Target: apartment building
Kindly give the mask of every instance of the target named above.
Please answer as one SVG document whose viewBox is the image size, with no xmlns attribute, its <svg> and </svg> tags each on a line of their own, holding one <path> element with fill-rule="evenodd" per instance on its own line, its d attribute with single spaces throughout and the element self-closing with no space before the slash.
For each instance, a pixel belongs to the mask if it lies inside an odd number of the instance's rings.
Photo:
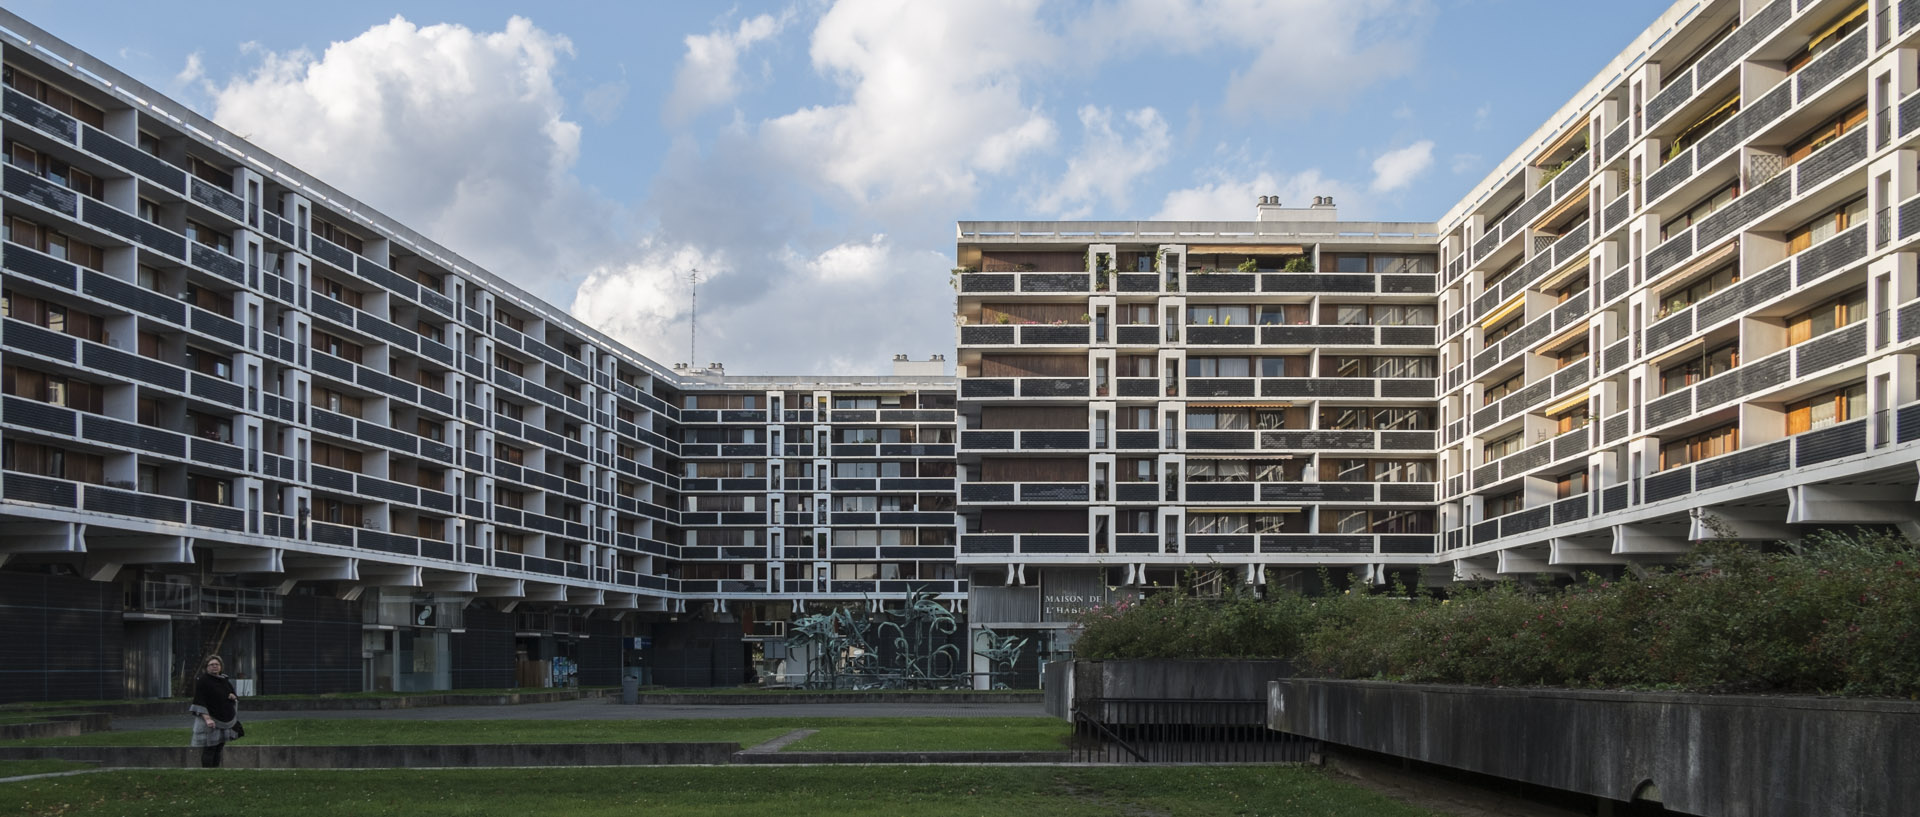
<svg viewBox="0 0 1920 817">
<path fill-rule="evenodd" d="M 502 686 L 564 678 L 610 684 L 629 665 L 677 686 L 808 672 L 778 649 L 783 623 L 828 604 L 892 605 L 936 591 L 964 608 L 972 626 L 1027 637 L 1037 658 L 1068 653 L 1074 612 L 1122 593 L 1186 582 L 1449 582 L 1622 569 L 1676 559 L 1709 535 L 1771 541 L 1815 525 L 1920 525 L 1915 343 L 1920 341 L 1920 9 L 1890 0 L 1681 0 L 1436 221 L 1340 222 L 1334 201 L 1260 202 L 1248 222 L 961 222 L 956 247 L 956 381 L 941 355 L 871 377 L 753 377 L 657 364 L 18 18 L 0 11 L 0 220 L 0 368 L 0 606 L 12 627 L 0 700 L 164 695 L 203 653 L 219 650 L 253 693 Z"/>
<path fill-rule="evenodd" d="M 1336 222 L 1328 201 L 1288 210 L 1265 198 L 1250 222 L 961 222 L 958 233 L 961 566 L 970 578 L 974 626 L 1027 627 L 1054 655 L 1069 649 L 1073 609 L 1171 581 L 1181 572 L 1256 585 L 1271 576 L 1312 583 L 1315 567 L 1345 566 L 1356 580 L 1446 582 L 1599 571 L 1675 559 L 1709 536 L 1773 541 L 1814 525 L 1892 525 L 1920 533 L 1915 347 L 1920 331 L 1914 238 L 1920 237 L 1920 6 L 1876 0 L 1683 0 L 1672 7 L 1442 218 L 1422 225 Z"/>
<path fill-rule="evenodd" d="M 953 386 L 942 361 L 896 360 L 891 376 L 762 378 L 659 365 L 10 14 L 0 16 L 0 139 L 4 139 L 0 431 L 0 604 L 14 630 L 0 700 L 168 695 L 208 652 L 221 652 L 247 692 L 270 693 L 512 686 L 562 679 L 614 684 L 623 666 L 643 666 L 664 684 L 735 683 L 781 667 L 758 646 L 811 604 L 896 604 L 918 592 L 965 594 L 953 564 Z"/>
</svg>

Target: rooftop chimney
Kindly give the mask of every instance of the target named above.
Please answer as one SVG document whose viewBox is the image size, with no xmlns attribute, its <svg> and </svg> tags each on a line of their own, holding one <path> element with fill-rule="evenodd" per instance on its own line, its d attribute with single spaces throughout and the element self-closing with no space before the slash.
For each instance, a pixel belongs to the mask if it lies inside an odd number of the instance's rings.
<svg viewBox="0 0 1920 817">
<path fill-rule="evenodd" d="M 909 355 L 899 354 L 894 356 L 892 371 L 893 376 L 920 377 L 940 377 L 946 374 L 946 364 L 942 355 L 933 355 L 924 361 L 914 361 Z"/>
<path fill-rule="evenodd" d="M 1283 220 L 1281 213 L 1282 206 L 1279 197 L 1275 195 L 1261 195 L 1258 200 L 1256 214 L 1256 221 L 1274 221 Z"/>
</svg>

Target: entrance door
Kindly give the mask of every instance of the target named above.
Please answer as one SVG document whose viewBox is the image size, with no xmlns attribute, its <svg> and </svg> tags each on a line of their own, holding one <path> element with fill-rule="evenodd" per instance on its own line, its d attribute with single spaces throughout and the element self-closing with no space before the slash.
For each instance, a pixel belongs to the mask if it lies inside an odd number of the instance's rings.
<svg viewBox="0 0 1920 817">
<path fill-rule="evenodd" d="M 126 696 L 131 699 L 146 698 L 163 698 L 171 695 L 170 669 L 171 665 L 171 620 L 133 620 L 125 622 L 124 652 L 126 688 Z"/>
</svg>

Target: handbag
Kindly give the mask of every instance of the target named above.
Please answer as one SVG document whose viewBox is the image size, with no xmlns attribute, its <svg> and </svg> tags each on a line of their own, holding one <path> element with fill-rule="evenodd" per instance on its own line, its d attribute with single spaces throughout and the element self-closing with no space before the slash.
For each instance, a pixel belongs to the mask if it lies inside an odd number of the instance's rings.
<svg viewBox="0 0 1920 817">
<path fill-rule="evenodd" d="M 232 734 L 232 739 L 239 739 L 245 737 L 244 725 L 240 722 L 236 720 L 231 730 Z"/>
</svg>

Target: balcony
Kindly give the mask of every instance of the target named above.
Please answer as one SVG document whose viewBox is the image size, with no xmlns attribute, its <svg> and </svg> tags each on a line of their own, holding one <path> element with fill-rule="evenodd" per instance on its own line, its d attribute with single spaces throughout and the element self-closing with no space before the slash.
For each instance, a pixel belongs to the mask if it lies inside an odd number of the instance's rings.
<svg viewBox="0 0 1920 817">
<path fill-rule="evenodd" d="M 960 501 L 967 504 L 1001 504 L 1024 503 L 1056 504 L 1063 503 L 1083 503 L 1091 501 L 1089 484 L 1085 482 L 1011 482 L 1001 483 L 980 482 L 961 484 L 960 489 Z"/>
</svg>

